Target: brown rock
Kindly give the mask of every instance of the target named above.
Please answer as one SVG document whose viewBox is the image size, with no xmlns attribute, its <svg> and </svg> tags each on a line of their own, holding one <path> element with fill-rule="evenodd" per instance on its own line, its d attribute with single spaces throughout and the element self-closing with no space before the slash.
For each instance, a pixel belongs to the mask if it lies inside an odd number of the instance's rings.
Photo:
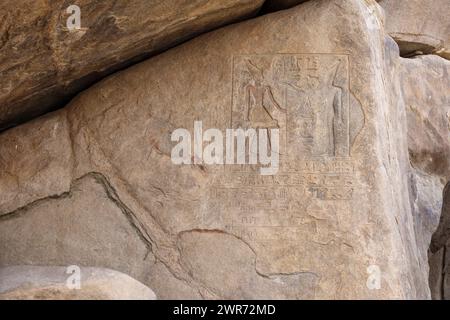
<svg viewBox="0 0 450 320">
<path fill-rule="evenodd" d="M 430 267 L 430 273 L 429 282 L 431 294 L 431 298 L 434 300 L 443 300 L 443 283 L 445 275 L 444 270 L 444 257 L 446 248 L 444 247 L 434 253 L 430 253 L 429 263 Z"/>
<path fill-rule="evenodd" d="M 81 29 L 68 30 L 66 22 L 72 14 L 66 11 L 69 4 L 63 0 L 51 1 L 3 0 L 0 4 L 0 55 L 2 59 L 0 65 L 0 131 L 6 128 L 42 114 L 56 107 L 60 107 L 77 92 L 110 73 L 163 50 L 198 34 L 254 14 L 262 4 L 263 0 L 244 0 L 180 1 L 176 0 L 162 1 L 104 1 L 96 2 L 81 0 L 76 2 L 81 11 Z"/>
<path fill-rule="evenodd" d="M 37 200 L 9 214 L 0 217 L 0 266 L 29 265 L 41 265 L 45 263 L 53 265 L 72 265 L 105 267 L 123 272 L 144 283 L 151 282 L 160 293 L 159 298 L 196 298 L 198 294 L 172 277 L 165 266 L 155 259 L 148 236 L 133 214 L 120 199 L 114 189 L 102 174 L 92 172 L 74 181 L 67 192 Z M 160 286 L 167 287 L 176 286 L 177 290 L 168 297 Z M 164 278 L 155 277 L 155 271 Z"/>
<path fill-rule="evenodd" d="M 151 289 L 125 274 L 109 269 L 84 267 L 80 268 L 76 266 L 62 267 L 20 266 L 14 266 L 0 269 L 0 300 L 155 300 L 156 296 Z"/>
<path fill-rule="evenodd" d="M 430 247 L 431 252 L 433 253 L 437 252 L 440 248 L 444 247 L 448 240 L 450 240 L 450 181 L 445 187 L 443 193 L 443 199 L 442 212 L 440 218 L 439 225 L 436 231 L 433 235 Z"/>
<path fill-rule="evenodd" d="M 378 2 L 384 9 L 386 17 L 386 28 L 389 34 L 396 40 L 399 45 L 402 56 L 434 53 L 450 60 L 450 19 L 449 15 L 450 9 L 450 1 L 446 0 L 379 0 Z"/>
<path fill-rule="evenodd" d="M 403 70 L 401 75 L 402 83 L 402 93 L 407 110 L 408 134 L 408 144 L 411 160 L 413 166 L 429 174 L 441 177 L 443 184 L 450 179 L 450 62 L 437 56 L 429 55 L 427 56 L 420 56 L 413 59 L 402 59 Z"/>
<path fill-rule="evenodd" d="M 78 96 L 66 108 L 48 117 L 8 131 L 0 136 L 2 163 L 8 167 L 9 176 L 0 175 L 0 214 L 1 242 L 8 242 L 7 250 L 0 250 L 0 262 L 33 256 L 33 263 L 48 265 L 50 259 L 80 259 L 67 250 L 73 242 L 37 243 L 28 250 L 24 238 L 15 235 L 25 223 L 81 211 L 80 226 L 97 215 L 103 203 L 107 209 L 92 224 L 100 224 L 110 212 L 129 217 L 150 248 L 149 259 L 159 262 L 145 282 L 160 296 L 172 298 L 183 292 L 195 298 L 327 298 L 331 299 L 368 298 L 426 298 L 430 297 L 427 272 L 420 265 L 422 255 L 416 243 L 408 187 L 409 160 L 408 156 L 406 110 L 401 97 L 400 72 L 402 68 L 395 43 L 384 35 L 379 7 L 372 1 L 346 0 L 317 0 L 204 35 L 106 79 Z M 174 165 L 170 157 L 172 148 L 171 133 L 179 127 L 191 130 L 195 120 L 203 120 L 203 128 L 276 127 L 280 129 L 281 164 L 277 175 L 264 176 L 253 166 L 215 165 Z M 26 158 L 46 158 L 51 125 L 60 121 L 69 129 L 59 140 L 60 156 L 47 163 L 48 172 L 29 174 L 44 182 L 38 192 L 29 191 L 22 176 L 28 172 Z M 107 182 L 107 190 L 90 191 L 96 184 L 83 178 L 98 174 Z M 82 226 L 72 230 L 63 230 L 63 235 L 83 240 Z M 98 262 L 96 254 L 84 250 L 83 259 L 95 266 Z M 56 253 L 52 255 L 32 254 L 40 245 Z M 46 134 L 27 137 L 25 130 L 36 130 L 42 126 Z M 59 187 L 53 187 L 60 175 L 69 177 Z M 31 146 L 32 155 L 21 151 L 22 144 Z M 73 185 L 84 182 L 76 196 Z M 38 230 L 54 233 L 48 226 L 39 226 Z M 119 247 L 126 245 L 118 239 L 113 242 Z M 70 193 L 72 198 L 54 197 Z M 112 262 L 118 257 L 107 252 Z M 118 222 L 114 230 L 127 224 Z M 136 261 L 144 269 L 147 262 Z M 61 171 L 53 175 L 52 167 Z"/>
</svg>

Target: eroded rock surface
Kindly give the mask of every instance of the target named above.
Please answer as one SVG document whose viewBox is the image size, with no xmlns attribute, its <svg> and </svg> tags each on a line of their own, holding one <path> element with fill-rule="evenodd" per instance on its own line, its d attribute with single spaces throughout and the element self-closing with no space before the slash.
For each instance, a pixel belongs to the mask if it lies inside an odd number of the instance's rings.
<svg viewBox="0 0 450 320">
<path fill-rule="evenodd" d="M 61 0 L 53 1 L 3 0 L 0 4 L 0 85 L 0 130 L 45 113 L 55 107 L 60 107 L 77 92 L 108 74 L 201 33 L 222 25 L 240 20 L 256 13 L 264 0 L 220 0 L 204 1 L 198 0 L 140 1 L 99 1 L 95 2 L 84 0 L 76 1 L 81 13 L 81 29 L 68 30 L 66 22 L 74 11 L 66 11 L 70 4 Z"/>
<path fill-rule="evenodd" d="M 438 226 L 442 205 L 442 191 L 446 182 L 450 179 L 450 90 L 450 62 L 436 55 L 427 55 L 425 56 L 418 56 L 412 59 L 401 59 L 401 70 L 400 74 L 401 92 L 399 96 L 403 99 L 407 117 L 408 147 L 411 165 L 410 184 L 410 200 L 414 219 L 416 243 L 420 253 L 421 269 L 428 270 L 428 251 L 432 236 Z M 433 287 L 431 285 L 432 292 L 434 296 Z M 434 264 L 430 263 L 432 269 Z M 432 274 L 436 272 L 431 270 Z"/>
<path fill-rule="evenodd" d="M 84 260 L 95 266 L 101 258 L 85 248 L 90 242 L 104 248 L 115 235 L 95 234 L 96 227 L 84 228 L 90 220 L 97 224 L 114 215 L 111 230 L 122 229 L 137 245 L 130 253 L 137 259 L 127 262 L 107 251 L 103 254 L 122 271 L 134 265 L 148 273 L 142 281 L 163 298 L 175 298 L 181 293 L 192 298 L 335 298 L 429 298 L 428 274 L 421 266 L 423 253 L 416 243 L 415 227 L 408 190 L 409 159 L 406 115 L 399 78 L 402 68 L 395 43 L 386 36 L 379 8 L 374 1 L 345 0 L 315 0 L 293 8 L 234 25 L 204 35 L 106 79 L 75 98 L 65 109 L 0 134 L 0 163 L 8 174 L 0 175 L 0 223 L 2 242 L 8 242 L 8 252 L 0 251 L 2 265 L 26 258 L 41 245 L 53 254 L 34 254 L 33 263 L 47 265 L 65 258 L 67 262 L 78 259 L 72 252 L 82 252 Z M 191 165 L 177 166 L 171 162 L 171 132 L 179 127 L 191 130 L 195 120 L 203 120 L 203 128 L 274 127 L 280 128 L 281 166 L 276 176 L 263 176 L 253 167 Z M 27 250 L 26 241 L 17 235 L 19 227 L 41 219 L 49 221 L 79 214 L 73 231 L 63 220 L 53 227 L 40 226 L 36 230 L 50 233 Z M 370 285 L 370 270 L 379 270 L 380 287 Z M 126 243 L 117 237 L 112 245 L 123 250 Z"/>
<path fill-rule="evenodd" d="M 155 300 L 156 296 L 151 289 L 127 275 L 113 270 L 101 268 L 91 268 L 87 267 L 76 269 L 68 267 L 19 266 L 0 268 L 0 300 L 76 300 Z"/>
<path fill-rule="evenodd" d="M 434 53 L 450 60 L 450 18 L 448 13 L 450 12 L 450 1 L 446 0 L 378 0 L 379 3 L 384 9 L 386 17 L 386 28 L 389 34 L 396 40 L 399 45 L 402 56 Z"/>
</svg>

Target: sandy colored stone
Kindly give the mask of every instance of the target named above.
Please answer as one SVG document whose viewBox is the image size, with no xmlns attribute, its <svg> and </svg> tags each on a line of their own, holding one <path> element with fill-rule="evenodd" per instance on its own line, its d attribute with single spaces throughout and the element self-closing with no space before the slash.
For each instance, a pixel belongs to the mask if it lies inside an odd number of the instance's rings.
<svg viewBox="0 0 450 320">
<path fill-rule="evenodd" d="M 62 0 L 54 1 L 3 0 L 0 4 L 0 85 L 0 130 L 40 115 L 56 107 L 62 107 L 73 95 L 106 75 L 194 36 L 222 25 L 240 20 L 255 14 L 264 0 L 214 0 L 210 1 L 188 0 L 150 1 L 146 0 L 132 1 L 105 1 L 95 2 L 84 0 L 73 2 L 81 9 L 81 30 L 68 30 L 66 22 L 70 15 L 66 10 L 71 3 Z"/>
<path fill-rule="evenodd" d="M 402 88 L 402 94 L 407 110 L 408 136 L 408 146 L 412 165 L 418 169 L 428 174 L 440 177 L 444 185 L 450 178 L 450 66 L 450 62 L 440 57 L 432 55 L 414 57 L 414 59 L 402 59 L 403 70 L 401 74 Z"/>
<path fill-rule="evenodd" d="M 445 300 L 450 300 L 450 254 L 449 256 L 450 248 L 450 241 L 448 241 L 445 247 L 443 259 L 443 277 L 442 282 L 443 280 L 442 287 L 442 299 Z"/>
<path fill-rule="evenodd" d="M 415 245 L 418 249 L 419 267 L 423 271 L 428 273 L 432 267 L 429 261 L 430 254 L 429 250 L 432 236 L 438 225 L 442 207 L 442 193 L 443 185 L 439 177 L 427 174 L 415 168 L 411 168 L 409 186 L 410 184 L 410 201 L 414 224 L 415 238 Z"/>
<path fill-rule="evenodd" d="M 444 270 L 444 259 L 446 247 L 442 247 L 437 252 L 433 253 L 430 252 L 429 257 L 430 273 L 429 282 L 431 294 L 431 298 L 434 300 L 443 300 L 443 283 L 445 275 Z"/>
<path fill-rule="evenodd" d="M 0 268 L 0 300 L 155 300 L 156 296 L 151 289 L 127 275 L 110 269 L 84 267 L 76 270 L 65 267 L 21 266 Z M 79 289 L 75 284 L 74 276 L 78 276 L 78 270 L 80 277 L 80 284 Z"/>
<path fill-rule="evenodd" d="M 34 254 L 15 233 L 22 233 L 20 226 L 41 217 L 80 211 L 89 218 L 97 215 L 103 191 L 78 193 L 78 197 L 54 200 L 55 196 L 73 192 L 70 187 L 90 176 L 99 174 L 114 192 L 114 197 L 103 197 L 109 213 L 124 208 L 151 249 L 149 257 L 158 262 L 144 283 L 153 289 L 158 297 L 174 298 L 181 292 L 195 298 L 360 299 L 429 298 L 428 273 L 421 267 L 422 249 L 417 246 L 408 185 L 409 164 L 406 108 L 401 97 L 401 62 L 395 42 L 386 36 L 379 8 L 374 1 L 345 0 L 317 0 L 209 33 L 107 78 L 78 96 L 64 109 L 48 117 L 49 121 L 64 119 L 69 133 L 60 138 L 60 157 L 70 159 L 71 166 L 55 176 L 51 168 L 61 166 L 60 158 L 51 160 L 40 181 L 58 181 L 59 175 L 68 174 L 71 181 L 56 188 L 44 183 L 38 194 L 22 191 L 27 181 L 20 179 L 26 167 L 23 158 L 45 157 L 46 135 L 27 137 L 22 131 L 38 128 L 43 119 L 13 129 L 0 136 L 3 164 L 12 167 L 10 176 L 0 175 L 0 184 L 5 189 L 0 195 L 0 222 L 2 242 L 10 240 L 7 252 L 0 251 L 0 262 L 7 255 L 8 261 Z M 251 167 L 193 165 L 177 166 L 171 162 L 171 132 L 178 128 L 192 129 L 195 120 L 202 120 L 204 128 L 279 127 L 281 133 L 281 168 L 276 176 L 262 176 Z M 34 147 L 32 155 L 15 151 L 14 137 L 23 137 L 24 142 Z M 69 244 L 58 242 L 44 245 L 60 259 Z M 380 288 L 368 287 L 369 272 L 380 270 Z M 47 255 L 36 254 L 34 264 L 49 265 Z M 82 258 L 96 266 L 97 256 L 87 251 Z M 81 240 L 84 235 L 78 229 L 64 233 Z M 267 109 L 267 103 L 276 104 L 281 111 L 271 114 Z M 19 219 L 14 230 L 5 225 Z M 53 233 L 51 228 L 40 226 L 39 231 Z M 130 260 L 132 264 L 144 266 L 143 260 Z M 18 194 L 20 201 L 5 195 Z M 110 254 L 110 261 L 117 261 L 118 256 Z M 250 89 L 253 99 L 244 99 Z M 66 261 L 79 259 L 69 254 Z M 94 224 L 105 220 L 101 215 Z M 60 210 L 47 209 L 51 204 Z M 114 240 L 118 247 L 126 245 Z M 19 182 L 10 183 L 11 176 Z"/>
<path fill-rule="evenodd" d="M 396 40 L 399 45 L 402 56 L 434 53 L 450 60 L 450 19 L 449 15 L 450 9 L 450 1 L 446 0 L 378 0 L 379 4 L 383 7 L 386 17 L 386 28 L 389 34 Z"/>
</svg>

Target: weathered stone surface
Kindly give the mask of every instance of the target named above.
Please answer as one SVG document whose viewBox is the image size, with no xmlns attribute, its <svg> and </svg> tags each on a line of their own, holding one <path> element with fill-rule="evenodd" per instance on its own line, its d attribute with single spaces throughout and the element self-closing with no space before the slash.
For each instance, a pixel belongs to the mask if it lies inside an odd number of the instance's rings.
<svg viewBox="0 0 450 320">
<path fill-rule="evenodd" d="M 416 243 L 419 250 L 420 268 L 428 271 L 428 251 L 432 236 L 438 226 L 442 205 L 442 191 L 446 182 L 450 177 L 450 94 L 448 88 L 450 88 L 450 62 L 440 57 L 433 55 L 418 56 L 413 59 L 401 59 L 400 79 L 401 83 L 401 92 L 399 96 L 404 102 L 407 116 L 408 138 L 408 146 L 411 166 L 410 181 L 410 199 L 414 222 Z M 430 257 L 430 286 L 433 299 L 438 296 L 435 283 L 441 277 L 436 274 L 436 258 Z"/>
<path fill-rule="evenodd" d="M 446 0 L 378 0 L 379 3 L 384 9 L 386 17 L 386 28 L 389 34 L 396 40 L 400 47 L 401 54 L 405 56 L 409 55 L 434 53 L 440 55 L 446 59 L 450 59 L 450 18 L 448 13 L 450 12 L 450 1 Z"/>
<path fill-rule="evenodd" d="M 199 295 L 175 279 L 170 279 L 166 267 L 155 259 L 148 237 L 130 210 L 118 197 L 117 193 L 101 173 L 92 172 L 73 181 L 67 192 L 34 201 L 8 215 L 0 216 L 0 266 L 29 265 L 71 265 L 105 267 L 123 272 L 144 283 L 151 282 L 158 290 L 163 286 L 169 287 L 175 284 L 179 291 L 171 294 L 170 298 L 195 298 Z M 162 278 L 155 278 L 155 270 Z M 161 298 L 169 298 L 162 292 Z"/>
<path fill-rule="evenodd" d="M 85 267 L 75 271 L 80 275 L 79 289 L 71 278 L 74 270 L 63 267 L 23 266 L 0 268 L 0 300 L 74 300 L 155 300 L 156 296 L 152 290 L 134 279 L 125 274 L 110 269 Z"/>
<path fill-rule="evenodd" d="M 404 180 L 397 180 L 398 185 L 394 188 L 407 196 L 409 187 L 409 199 L 405 200 L 410 209 L 400 208 L 405 214 L 395 215 L 395 223 L 399 228 L 399 234 L 408 239 L 399 241 L 407 241 L 403 253 L 409 260 L 411 273 L 416 277 L 422 279 L 428 277 L 428 259 L 427 254 L 432 227 L 424 223 L 423 212 L 419 211 L 418 207 L 434 204 L 432 198 L 421 199 L 423 190 L 427 191 L 434 186 L 426 178 L 420 175 L 411 167 L 407 147 L 408 136 L 407 111 L 402 93 L 406 84 L 403 78 L 404 66 L 404 59 L 399 57 L 399 47 L 391 37 L 386 37 L 384 43 L 385 49 L 384 53 L 385 71 L 382 82 L 389 88 L 386 102 L 389 106 L 388 115 L 398 120 L 396 124 L 386 121 L 391 130 L 385 144 L 383 144 L 383 149 L 389 159 L 388 163 L 395 164 L 392 169 L 387 171 L 387 175 L 391 176 L 400 173 L 409 178 Z M 429 298 L 430 294 L 429 285 L 425 282 L 419 281 L 413 290 L 416 297 Z M 395 148 L 399 149 L 393 162 L 391 153 Z M 373 24 L 369 20 L 369 25 Z"/>
<path fill-rule="evenodd" d="M 111 230 L 124 228 L 142 251 L 132 250 L 133 257 L 141 255 L 150 247 L 147 260 L 154 261 L 154 267 L 146 268 L 148 262 L 137 259 L 127 263 L 106 252 L 122 272 L 132 263 L 150 273 L 142 282 L 152 287 L 159 298 L 173 298 L 180 294 L 195 298 L 429 298 L 428 275 L 421 265 L 423 255 L 416 243 L 415 228 L 408 191 L 409 163 L 405 103 L 399 98 L 401 63 L 395 43 L 385 35 L 379 8 L 374 1 L 345 0 L 317 0 L 204 35 L 106 79 L 78 96 L 64 110 L 0 134 L 1 164 L 7 167 L 8 175 L 0 175 L 1 242 L 8 242 L 8 251 L 0 250 L 0 263 L 10 263 L 33 255 L 33 263 L 46 265 L 83 259 L 91 265 L 99 263 L 96 254 L 83 249 L 91 243 L 107 246 L 108 235 L 81 231 L 91 218 L 99 229 L 109 213 L 115 216 Z M 253 167 L 191 165 L 177 166 L 171 162 L 171 132 L 178 127 L 191 129 L 195 120 L 202 120 L 204 128 L 279 127 L 281 134 L 281 166 L 276 176 L 263 176 Z M 76 230 L 64 229 L 61 233 L 74 241 L 38 241 L 28 250 L 25 241 L 15 235 L 23 225 L 76 213 L 81 214 Z M 46 171 L 31 170 L 39 164 L 25 159 L 47 157 L 55 123 L 60 123 L 59 157 L 49 160 Z M 368 285 L 372 268 L 380 271 L 380 288 Z M 27 187 L 26 173 L 42 184 L 38 191 Z M 43 239 L 60 239 L 49 226 L 39 226 L 38 231 L 51 233 Z M 44 246 L 52 255 L 33 254 L 37 246 Z M 276 114 L 266 110 L 270 104 L 279 106 Z M 27 136 L 26 132 L 41 129 L 44 134 Z M 122 249 L 126 244 L 115 238 L 114 246 Z M 102 183 L 91 181 L 92 176 L 99 177 Z M 82 257 L 69 253 L 82 250 Z M 23 152 L 22 146 L 30 146 L 30 152 Z M 244 99 L 250 91 L 253 99 Z"/>
<path fill-rule="evenodd" d="M 94 2 L 86 0 L 75 1 L 81 10 L 81 29 L 68 31 L 66 22 L 70 15 L 65 11 L 70 4 L 61 0 L 53 1 L 3 0 L 0 4 L 0 84 L 0 130 L 34 117 L 63 104 L 76 93 L 100 78 L 135 61 L 165 49 L 198 34 L 254 14 L 262 4 L 264 0 L 220 0 L 204 1 L 200 0 L 138 1 L 106 1 Z"/>
<path fill-rule="evenodd" d="M 430 277 L 429 279 L 432 297 L 434 299 L 441 300 L 439 299 L 450 300 L 450 219 L 450 182 L 448 182 L 443 191 L 443 197 L 442 212 L 440 218 L 438 227 L 432 237 L 429 256 L 430 256 Z"/>
</svg>

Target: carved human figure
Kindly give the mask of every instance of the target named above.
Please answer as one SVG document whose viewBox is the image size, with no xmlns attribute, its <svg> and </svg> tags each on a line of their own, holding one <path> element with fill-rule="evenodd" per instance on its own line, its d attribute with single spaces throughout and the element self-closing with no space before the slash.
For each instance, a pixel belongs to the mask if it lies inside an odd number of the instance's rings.
<svg viewBox="0 0 450 320">
<path fill-rule="evenodd" d="M 269 144 L 270 149 L 272 145 L 271 131 L 268 129 L 280 128 L 285 126 L 285 118 L 286 112 L 275 99 L 270 82 L 265 77 L 264 70 L 256 65 L 250 60 L 246 61 L 247 68 L 251 75 L 251 81 L 245 85 L 245 104 L 246 108 L 245 115 L 245 120 L 252 128 L 259 129 L 267 129 L 267 136 Z"/>
<path fill-rule="evenodd" d="M 247 67 L 252 76 L 252 81 L 245 86 L 246 102 L 246 119 L 244 120 L 251 122 L 252 126 L 259 128 L 278 128 L 279 125 L 278 121 L 281 115 L 285 113 L 285 111 L 275 99 L 269 82 L 265 78 L 263 70 L 257 66 L 251 61 L 247 59 Z"/>
<path fill-rule="evenodd" d="M 334 81 L 339 65 L 335 65 L 322 77 L 317 76 L 305 75 L 304 80 L 299 84 L 290 86 L 287 91 L 288 119 L 288 136 L 289 146 L 294 149 L 295 154 L 302 157 L 345 156 L 342 151 L 346 149 L 338 144 L 345 143 L 342 138 L 346 131 L 344 117 L 342 93 L 342 88 L 334 85 Z"/>
</svg>

